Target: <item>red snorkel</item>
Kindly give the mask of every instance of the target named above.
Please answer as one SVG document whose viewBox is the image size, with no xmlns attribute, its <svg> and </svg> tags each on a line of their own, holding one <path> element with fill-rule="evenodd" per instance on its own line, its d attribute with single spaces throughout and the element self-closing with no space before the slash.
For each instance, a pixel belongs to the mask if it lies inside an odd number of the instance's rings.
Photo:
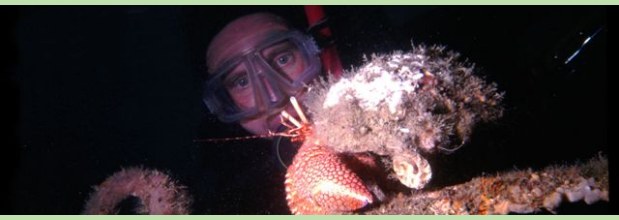
<svg viewBox="0 0 619 220">
<path fill-rule="evenodd" d="M 329 27 L 325 25 L 323 25 L 325 20 L 325 14 L 322 6 L 318 5 L 306 5 L 304 7 L 310 30 L 316 28 L 315 32 L 318 36 L 317 37 L 324 39 L 331 39 L 332 33 Z M 342 65 L 337 52 L 336 45 L 333 43 L 329 43 L 323 46 L 320 57 L 324 68 L 327 72 L 338 78 L 340 77 L 343 71 Z"/>
</svg>

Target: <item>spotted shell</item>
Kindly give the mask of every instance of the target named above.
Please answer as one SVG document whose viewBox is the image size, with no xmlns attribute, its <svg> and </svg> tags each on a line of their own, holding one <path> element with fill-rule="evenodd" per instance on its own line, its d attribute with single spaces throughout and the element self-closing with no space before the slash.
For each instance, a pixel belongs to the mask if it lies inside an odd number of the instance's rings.
<svg viewBox="0 0 619 220">
<path fill-rule="evenodd" d="M 293 161 L 292 165 L 288 168 L 285 182 L 288 205 L 293 214 L 333 214 L 350 212 L 361 208 L 373 202 L 372 195 L 359 177 L 349 169 L 338 155 L 330 149 L 316 142 L 306 141 L 299 150 Z"/>
</svg>

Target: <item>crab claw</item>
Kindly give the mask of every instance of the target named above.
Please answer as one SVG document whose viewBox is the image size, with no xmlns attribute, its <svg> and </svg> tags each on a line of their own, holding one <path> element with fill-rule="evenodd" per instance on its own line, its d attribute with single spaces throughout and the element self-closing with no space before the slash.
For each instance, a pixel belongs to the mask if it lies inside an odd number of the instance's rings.
<svg viewBox="0 0 619 220">
<path fill-rule="evenodd" d="M 285 184 L 288 204 L 293 214 L 333 214 L 350 212 L 364 207 L 373 202 L 372 195 L 359 177 L 349 169 L 338 155 L 334 152 L 326 147 L 319 144 L 308 141 L 302 145 L 294 159 L 292 164 L 287 171 Z"/>
</svg>

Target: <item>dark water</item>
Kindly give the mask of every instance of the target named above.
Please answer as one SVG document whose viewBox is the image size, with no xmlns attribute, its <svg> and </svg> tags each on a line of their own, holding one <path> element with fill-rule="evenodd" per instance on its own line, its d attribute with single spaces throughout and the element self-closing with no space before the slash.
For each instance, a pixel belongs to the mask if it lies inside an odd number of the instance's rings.
<svg viewBox="0 0 619 220">
<path fill-rule="evenodd" d="M 9 163 L 4 172 L 8 179 L 2 210 L 3 214 L 80 214 L 92 187 L 123 167 L 140 166 L 167 171 L 188 189 L 194 199 L 192 210 L 196 214 L 287 214 L 283 184 L 284 169 L 280 165 L 268 140 L 252 140 L 218 143 L 196 144 L 191 141 L 197 137 L 234 137 L 248 135 L 237 126 L 221 124 L 207 112 L 201 101 L 201 79 L 205 72 L 204 55 L 209 40 L 226 22 L 240 15 L 257 11 L 269 11 L 285 17 L 296 27 L 306 28 L 303 7 L 140 7 L 0 7 L 2 18 L 2 36 L 9 36 L 1 42 L 2 61 L 4 106 L 9 106 L 2 121 L 9 127 L 2 155 Z M 476 63 L 479 72 L 506 92 L 506 116 L 496 124 L 480 127 L 469 145 L 456 153 L 438 158 L 435 162 L 441 166 L 433 183 L 437 185 L 462 182 L 477 175 L 516 168 L 541 168 L 548 165 L 587 160 L 601 152 L 608 155 L 607 52 L 607 15 L 605 7 L 430 7 L 426 6 L 388 7 L 326 7 L 344 66 L 360 65 L 362 54 L 409 49 L 411 44 L 444 44 Z M 564 209 L 564 213 L 610 213 L 608 206 L 584 207 Z M 569 61 L 564 62 L 582 46 L 579 54 Z M 592 38 L 582 47 L 587 36 Z"/>
</svg>

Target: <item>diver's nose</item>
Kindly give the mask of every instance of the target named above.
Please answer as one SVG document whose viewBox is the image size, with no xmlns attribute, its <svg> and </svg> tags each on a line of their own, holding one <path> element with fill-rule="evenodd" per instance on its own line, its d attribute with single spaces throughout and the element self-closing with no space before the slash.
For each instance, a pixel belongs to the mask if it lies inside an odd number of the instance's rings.
<svg viewBox="0 0 619 220">
<path fill-rule="evenodd" d="M 269 78 L 273 79 L 273 75 L 278 73 L 273 72 L 272 68 L 269 68 L 268 63 L 264 62 L 265 61 L 259 58 L 254 62 L 256 63 L 255 67 L 254 67 L 259 80 L 267 94 L 270 103 L 275 103 L 279 102 L 282 98 L 276 87 L 273 83 L 277 83 L 269 80 Z"/>
<path fill-rule="evenodd" d="M 279 101 L 279 97 L 278 96 L 274 90 L 272 85 L 268 81 L 265 77 L 261 77 L 261 80 L 269 97 L 269 101 L 272 103 Z"/>
</svg>

